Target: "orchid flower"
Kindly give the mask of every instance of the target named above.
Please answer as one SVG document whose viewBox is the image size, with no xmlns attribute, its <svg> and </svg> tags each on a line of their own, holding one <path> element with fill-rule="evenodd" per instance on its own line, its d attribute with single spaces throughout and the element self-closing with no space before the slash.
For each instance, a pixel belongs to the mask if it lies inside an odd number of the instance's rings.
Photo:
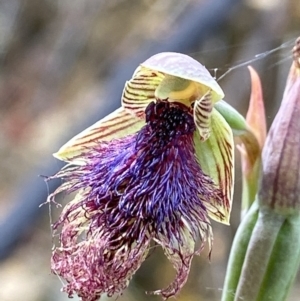
<svg viewBox="0 0 300 301">
<path fill-rule="evenodd" d="M 59 178 L 65 179 L 63 184 L 49 197 L 49 201 L 54 201 L 56 195 L 61 192 L 71 193 L 76 191 L 76 196 L 64 209 L 59 219 L 53 226 L 56 232 L 60 228 L 60 245 L 54 249 L 52 259 L 52 271 L 67 281 L 64 290 L 71 296 L 75 293 L 86 301 L 97 300 L 103 293 L 109 296 L 121 294 L 128 285 L 130 280 L 146 257 L 152 242 L 163 248 L 164 252 L 176 270 L 175 280 L 167 287 L 151 293 L 163 295 L 164 300 L 178 293 L 187 280 L 193 255 L 200 253 L 206 241 L 211 251 L 212 239 L 212 230 L 209 218 L 225 224 L 229 224 L 233 190 L 234 147 L 232 130 L 225 119 L 213 106 L 225 96 L 222 89 L 202 64 L 186 55 L 168 52 L 154 55 L 139 66 L 124 87 L 121 107 L 67 142 L 53 156 L 69 163 L 63 169 L 48 179 Z"/>
</svg>

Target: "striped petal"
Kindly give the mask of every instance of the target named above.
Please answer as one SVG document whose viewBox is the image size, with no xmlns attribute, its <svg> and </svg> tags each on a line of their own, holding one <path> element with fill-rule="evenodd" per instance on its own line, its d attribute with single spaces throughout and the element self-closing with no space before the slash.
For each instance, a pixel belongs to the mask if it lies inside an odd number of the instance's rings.
<svg viewBox="0 0 300 301">
<path fill-rule="evenodd" d="M 155 101 L 155 91 L 161 82 L 164 77 L 164 74 L 160 72 L 151 70 L 143 67 L 138 67 L 130 80 L 126 82 L 123 92 L 122 97 L 122 106 L 131 112 L 136 116 L 143 119 L 145 109 L 150 102 Z"/>
<path fill-rule="evenodd" d="M 203 171 L 212 178 L 217 186 L 223 192 L 219 199 L 210 200 L 205 204 L 209 212 L 210 217 L 215 220 L 229 225 L 229 220 L 232 202 L 234 171 L 234 152 L 233 135 L 231 129 L 225 120 L 219 112 L 214 109 L 213 108 L 211 116 L 211 123 L 210 127 L 211 131 L 209 138 L 204 142 L 202 142 L 198 131 L 195 132 L 194 140 L 196 148 L 196 154 L 200 165 Z"/>
<path fill-rule="evenodd" d="M 83 163 L 83 160 L 80 159 L 80 154 L 85 151 L 88 147 L 92 147 L 96 145 L 102 141 L 109 141 L 113 139 L 121 138 L 134 133 L 138 131 L 145 123 L 144 121 L 134 116 L 121 107 L 104 118 L 97 122 L 74 137 L 61 147 L 54 155 L 54 157 L 67 162 L 71 162 L 76 164 Z"/>
<path fill-rule="evenodd" d="M 194 106 L 194 120 L 200 135 L 201 140 L 204 141 L 208 139 L 210 134 L 210 118 L 213 107 L 211 90 L 210 92 L 209 90 L 200 100 L 196 100 Z"/>
</svg>

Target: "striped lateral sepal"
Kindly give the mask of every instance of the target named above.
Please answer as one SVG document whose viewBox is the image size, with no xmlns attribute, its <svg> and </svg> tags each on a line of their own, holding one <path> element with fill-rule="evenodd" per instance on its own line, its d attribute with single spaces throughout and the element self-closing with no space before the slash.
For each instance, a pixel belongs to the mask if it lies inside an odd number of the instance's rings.
<svg viewBox="0 0 300 301">
<path fill-rule="evenodd" d="M 113 139 L 121 138 L 134 133 L 138 131 L 145 123 L 144 121 L 134 116 L 121 107 L 102 119 L 80 133 L 74 137 L 61 147 L 53 156 L 66 162 L 79 163 L 83 164 L 82 159 L 79 158 L 80 154 L 87 150 L 87 149 L 96 145 L 102 141 L 109 141 Z"/>
<path fill-rule="evenodd" d="M 215 220 L 225 224 L 229 224 L 229 220 L 232 204 L 233 187 L 234 177 L 234 146 L 232 130 L 219 112 L 213 109 L 211 114 L 210 129 L 210 136 L 205 142 L 201 141 L 201 137 L 199 131 L 195 132 L 194 140 L 196 148 L 196 154 L 200 165 L 204 172 L 210 176 L 214 181 L 218 188 L 222 189 L 222 194 L 220 198 L 208 200 L 206 206 L 209 211 L 209 216 Z"/>
</svg>

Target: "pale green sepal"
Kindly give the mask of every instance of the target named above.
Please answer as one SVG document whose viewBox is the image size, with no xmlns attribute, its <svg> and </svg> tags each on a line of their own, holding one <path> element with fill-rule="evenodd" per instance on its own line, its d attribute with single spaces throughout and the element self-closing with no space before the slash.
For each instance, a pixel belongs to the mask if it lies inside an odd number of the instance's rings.
<svg viewBox="0 0 300 301">
<path fill-rule="evenodd" d="M 167 75 L 173 76 L 191 81 L 197 84 L 197 88 L 200 93 L 198 94 L 201 98 L 208 90 L 212 90 L 212 97 L 213 103 L 217 102 L 225 96 L 223 91 L 215 79 L 203 65 L 194 59 L 186 55 L 178 53 L 172 52 L 165 52 L 154 55 L 141 64 L 141 66 L 153 71 L 157 71 Z"/>
<path fill-rule="evenodd" d="M 234 148 L 233 137 L 231 129 L 219 112 L 214 109 L 213 108 L 211 116 L 211 130 L 209 138 L 204 142 L 200 140 L 200 136 L 198 131 L 195 131 L 194 138 L 197 159 L 204 173 L 212 178 L 217 187 L 221 190 L 223 195 L 217 200 L 208 200 L 205 204 L 209 212 L 209 216 L 213 219 L 224 224 L 229 224 L 230 213 L 231 209 L 233 189 L 234 173 Z"/>
<path fill-rule="evenodd" d="M 79 156 L 89 148 L 95 146 L 103 141 L 110 141 L 113 139 L 121 138 L 134 133 L 138 131 L 146 122 L 134 116 L 121 107 L 102 119 L 80 133 L 74 137 L 61 147 L 53 156 L 63 161 L 70 162 L 74 164 L 84 164 L 84 159 Z"/>
</svg>

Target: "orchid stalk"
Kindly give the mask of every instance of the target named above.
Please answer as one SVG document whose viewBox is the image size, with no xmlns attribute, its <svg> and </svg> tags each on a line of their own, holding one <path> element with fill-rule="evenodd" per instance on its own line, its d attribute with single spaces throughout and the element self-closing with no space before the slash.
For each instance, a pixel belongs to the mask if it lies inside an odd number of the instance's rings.
<svg viewBox="0 0 300 301">
<path fill-rule="evenodd" d="M 271 300 L 282 301 L 286 300 L 291 286 L 294 280 L 300 264 L 300 159 L 299 151 L 300 143 L 300 39 L 297 39 L 294 49 L 294 59 L 286 85 L 281 106 L 272 124 L 263 149 L 261 165 L 261 174 L 255 201 L 241 223 L 234 240 L 230 255 L 222 297 L 222 301 L 260 301 Z M 252 110 L 249 115 L 261 114 L 263 113 Z M 260 132 L 257 136 L 264 137 L 264 133 Z M 252 73 L 252 83 L 260 79 L 253 79 Z M 257 129 L 265 127 L 257 125 Z M 260 95 L 255 100 L 259 101 Z M 242 160 L 248 160 L 245 156 Z"/>
</svg>

